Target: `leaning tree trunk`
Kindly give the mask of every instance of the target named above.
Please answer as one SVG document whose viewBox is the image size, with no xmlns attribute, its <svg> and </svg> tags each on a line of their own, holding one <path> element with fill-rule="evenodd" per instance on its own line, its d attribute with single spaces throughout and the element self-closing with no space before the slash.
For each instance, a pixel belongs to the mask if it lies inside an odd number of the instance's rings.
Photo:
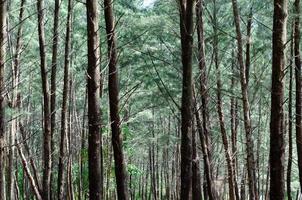
<svg viewBox="0 0 302 200">
<path fill-rule="evenodd" d="M 5 162 L 4 151 L 5 129 L 5 101 L 4 97 L 5 83 L 4 74 L 5 76 L 4 69 L 5 65 L 6 39 L 6 17 L 7 13 L 6 12 L 7 2 L 6 0 L 2 0 L 1 2 L 0 0 L 0 29 L 1 27 L 0 34 L 0 200 L 4 200 L 5 196 L 4 179 L 4 172 Z"/>
<path fill-rule="evenodd" d="M 192 120 L 193 116 L 192 109 L 192 70 L 192 59 L 193 37 L 193 9 L 195 2 L 194 0 L 180 0 L 180 21 L 181 43 L 182 59 L 183 73 L 182 92 L 181 115 L 181 186 L 180 197 L 182 200 L 186 200 L 190 199 L 191 184 L 192 176 L 192 145 L 191 141 L 192 127 Z"/>
<path fill-rule="evenodd" d="M 296 124 L 295 122 L 296 128 L 296 140 L 298 159 L 299 178 L 300 184 L 300 188 L 302 188 L 302 89 L 301 64 L 300 47 L 299 49 L 300 41 L 300 0 L 295 0 L 294 5 L 295 16 L 294 21 L 294 51 L 295 67 L 296 89 Z"/>
<path fill-rule="evenodd" d="M 100 200 L 102 197 L 102 189 L 103 185 L 102 181 L 101 162 L 101 130 L 100 107 L 100 53 L 99 42 L 98 7 L 98 0 L 91 0 L 86 2 L 87 16 L 87 27 L 88 63 L 87 74 L 88 108 L 88 125 L 89 129 L 88 136 L 88 159 L 89 181 L 89 196 L 90 200 Z"/>
<path fill-rule="evenodd" d="M 257 184 L 256 177 L 256 168 L 254 154 L 254 148 L 252 136 L 252 128 L 250 116 L 250 107 L 248 95 L 248 88 L 247 71 L 245 63 L 244 65 L 243 52 L 243 48 L 241 31 L 240 24 L 240 17 L 238 8 L 237 4 L 237 0 L 232 0 L 234 19 L 236 29 L 238 54 L 238 59 L 240 70 L 240 78 L 242 97 L 243 106 L 244 124 L 246 134 L 247 156 L 247 170 L 248 174 L 249 192 L 249 196 L 251 200 L 258 200 Z"/>
<path fill-rule="evenodd" d="M 65 150 L 67 131 L 67 121 L 68 99 L 71 97 L 68 97 L 69 91 L 69 79 L 70 57 L 71 42 L 72 18 L 73 2 L 72 0 L 68 0 L 68 13 L 67 18 L 66 33 L 65 48 L 64 69 L 64 78 L 63 93 L 63 97 L 61 115 L 61 130 L 60 151 L 59 159 L 58 172 L 58 185 L 57 190 L 58 194 L 57 197 L 59 200 L 63 200 L 64 199 L 65 175 L 66 164 L 65 160 L 67 160 L 65 156 L 65 154 L 66 148 Z"/>
<path fill-rule="evenodd" d="M 49 89 L 47 77 L 47 68 L 46 53 L 45 44 L 44 21 L 44 0 L 37 0 L 38 23 L 39 46 L 40 60 L 41 76 L 42 80 L 43 98 L 43 108 L 44 120 L 43 118 L 44 126 L 44 130 L 43 153 L 43 163 L 44 161 L 43 168 L 43 200 L 50 200 L 50 191 L 49 193 L 50 187 L 51 165 L 51 144 L 50 109 L 50 102 Z"/>
<path fill-rule="evenodd" d="M 113 10 L 112 6 L 113 2 L 112 0 L 104 0 L 104 10 L 106 26 L 107 40 L 108 48 L 109 70 L 108 84 L 109 96 L 110 114 L 111 126 L 112 138 L 112 142 L 114 157 L 116 182 L 117 186 L 117 195 L 119 200 L 125 200 L 129 199 L 128 188 L 126 165 L 123 150 L 123 142 L 121 130 L 121 123 L 119 113 L 119 96 L 118 79 L 117 58 L 118 60 L 117 50 L 115 30 L 115 24 Z"/>
<path fill-rule="evenodd" d="M 285 58 L 284 51 L 286 39 L 287 6 L 287 0 L 274 0 L 274 8 L 273 31 L 273 50 L 272 54 L 273 58 L 272 62 L 272 78 L 271 101 L 271 110 L 270 133 L 270 200 L 283 200 L 285 195 L 284 190 L 284 158 L 285 154 L 284 133 L 284 115 L 283 111 L 284 97 L 284 72 Z"/>
</svg>

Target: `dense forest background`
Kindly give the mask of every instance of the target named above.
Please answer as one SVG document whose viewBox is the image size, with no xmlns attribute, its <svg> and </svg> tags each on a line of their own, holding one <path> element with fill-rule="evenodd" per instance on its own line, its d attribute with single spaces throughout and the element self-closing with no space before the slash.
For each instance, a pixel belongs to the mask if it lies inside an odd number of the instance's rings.
<svg viewBox="0 0 302 200">
<path fill-rule="evenodd" d="M 300 0 L 148 0 L 82 0 L 0 0 L 0 200 L 101 199 L 186 200 L 217 199 L 242 200 L 264 200 L 299 199 L 302 183 L 302 89 L 300 47 Z"/>
</svg>

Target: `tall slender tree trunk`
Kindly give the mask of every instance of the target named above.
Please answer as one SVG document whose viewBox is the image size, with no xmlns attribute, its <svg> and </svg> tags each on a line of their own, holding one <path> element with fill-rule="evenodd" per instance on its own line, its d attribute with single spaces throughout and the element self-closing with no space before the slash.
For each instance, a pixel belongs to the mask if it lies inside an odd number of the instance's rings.
<svg viewBox="0 0 302 200">
<path fill-rule="evenodd" d="M 46 53 L 45 44 L 44 21 L 44 0 L 37 0 L 38 23 L 39 46 L 40 58 L 40 63 L 42 83 L 43 95 L 43 113 L 44 117 L 43 121 L 44 125 L 44 131 L 43 154 L 43 163 L 44 161 L 43 168 L 43 200 L 50 200 L 50 186 L 51 164 L 51 136 L 50 103 L 49 89 L 47 77 L 47 66 Z"/>
<path fill-rule="evenodd" d="M 200 120 L 196 118 L 196 124 L 200 123 L 200 127 L 197 127 L 199 135 L 201 142 L 202 152 L 203 150 L 204 167 L 206 179 L 206 185 L 208 193 L 209 200 L 215 200 L 217 192 L 216 192 L 215 188 L 212 183 L 213 183 L 213 177 L 211 163 L 212 163 L 210 153 L 211 155 L 211 148 L 209 124 L 208 99 L 209 99 L 208 95 L 207 76 L 207 71 L 205 59 L 205 46 L 204 42 L 203 7 L 203 0 L 199 0 L 196 5 L 197 32 L 198 40 L 198 61 L 200 73 L 201 73 L 199 81 L 200 83 L 200 88 L 202 107 L 202 125 Z M 194 114 L 199 118 L 199 112 Z"/>
<path fill-rule="evenodd" d="M 104 0 L 104 7 L 106 27 L 107 39 L 108 48 L 109 70 L 108 84 L 109 96 L 110 114 L 111 126 L 112 138 L 112 142 L 114 157 L 116 182 L 117 186 L 117 195 L 119 200 L 125 200 L 129 199 L 128 188 L 126 165 L 123 150 L 123 142 L 121 130 L 121 123 L 119 113 L 119 90 L 117 61 L 118 57 L 117 53 L 117 49 L 115 31 L 115 24 L 113 10 L 113 0 Z"/>
<path fill-rule="evenodd" d="M 229 149 L 229 145 L 225 123 L 224 118 L 223 108 L 222 95 L 221 93 L 222 89 L 221 76 L 219 64 L 219 55 L 218 42 L 219 40 L 217 31 L 218 23 L 217 25 L 216 6 L 216 1 L 214 0 L 214 7 L 213 20 L 214 26 L 213 24 L 214 34 L 213 48 L 214 54 L 214 61 L 216 69 L 217 99 L 217 111 L 219 119 L 220 128 L 223 145 L 227 166 L 228 180 L 228 187 L 229 191 L 228 195 L 230 200 L 234 200 L 236 199 L 235 190 L 235 176 L 233 168 L 233 163 L 232 158 L 230 154 L 231 150 Z"/>
<path fill-rule="evenodd" d="M 100 200 L 102 197 L 102 189 L 103 185 L 102 181 L 101 160 L 101 133 L 100 102 L 100 57 L 99 36 L 98 29 L 99 31 L 98 18 L 99 14 L 98 7 L 98 0 L 90 0 L 86 1 L 87 17 L 87 35 L 88 43 L 87 41 L 88 49 L 87 88 L 88 92 L 88 125 L 89 129 L 88 142 L 88 159 L 89 181 L 89 200 Z"/>
<path fill-rule="evenodd" d="M 285 57 L 284 53 L 286 38 L 287 9 L 287 0 L 274 0 L 274 7 L 273 30 L 273 44 L 272 54 L 273 58 L 272 63 L 272 79 L 271 102 L 271 110 L 270 133 L 270 199 L 273 200 L 283 200 L 285 195 L 284 190 L 284 158 L 285 154 L 284 135 L 284 115 L 283 111 L 284 97 L 284 75 Z"/>
<path fill-rule="evenodd" d="M 51 83 L 50 90 L 50 108 L 51 120 L 51 126 L 51 153 L 53 153 L 54 149 L 54 136 L 56 128 L 56 75 L 57 69 L 58 51 L 58 47 L 59 35 L 58 31 L 59 25 L 59 18 L 60 0 L 55 0 L 54 19 L 53 30 L 52 47 L 52 51 L 51 72 L 51 78 L 50 85 Z M 54 196 L 52 190 L 52 185 L 53 177 L 51 172 L 50 183 L 50 195 L 52 200 Z"/>
<path fill-rule="evenodd" d="M 182 92 L 181 115 L 181 185 L 180 198 L 183 200 L 189 200 L 191 191 L 192 169 L 192 145 L 191 141 L 192 133 L 192 121 L 193 117 L 192 108 L 192 88 L 192 59 L 193 37 L 193 15 L 195 0 L 180 0 L 180 21 L 181 43 L 182 59 L 183 73 Z"/>
<path fill-rule="evenodd" d="M 193 130 L 192 133 L 192 200 L 201 200 L 202 198 L 201 184 L 201 180 L 199 164 L 199 159 L 197 150 L 196 133 L 197 130 Z M 194 112 L 197 112 L 197 110 L 194 110 Z"/>
<path fill-rule="evenodd" d="M 5 74 L 4 70 L 5 64 L 6 40 L 6 17 L 7 13 L 6 10 L 7 6 L 7 2 L 6 0 L 2 0 L 1 2 L 0 0 L 0 29 L 1 27 L 0 34 L 0 200 L 4 200 L 5 196 L 4 172 L 5 164 L 4 150 L 5 136 L 5 99 L 4 95 L 5 85 L 5 80 L 4 76 Z"/>
<path fill-rule="evenodd" d="M 299 178 L 300 184 L 300 188 L 302 188 L 302 86 L 301 63 L 300 46 L 299 48 L 300 42 L 300 0 L 295 0 L 294 5 L 294 11 L 295 15 L 294 22 L 294 53 L 295 67 L 296 89 L 296 140 L 298 159 Z"/>
<path fill-rule="evenodd" d="M 248 174 L 249 192 L 249 196 L 251 200 L 258 200 L 257 184 L 256 177 L 256 165 L 254 155 L 254 148 L 252 136 L 252 128 L 250 116 L 250 107 L 248 95 L 248 90 L 247 69 L 244 63 L 242 38 L 240 24 L 240 17 L 237 2 L 237 0 L 232 0 L 233 9 L 235 26 L 236 30 L 237 39 L 238 59 L 240 70 L 240 78 L 242 97 L 243 106 L 244 124 L 246 134 L 247 156 L 247 168 Z"/>
<path fill-rule="evenodd" d="M 294 30 L 292 30 L 292 38 L 290 48 L 290 54 L 289 73 L 289 79 L 288 104 L 288 138 L 289 142 L 288 143 L 289 147 L 288 152 L 288 156 L 287 175 L 287 179 L 286 177 L 287 185 L 287 194 L 288 200 L 292 200 L 291 189 L 291 181 L 292 161 L 292 155 L 293 151 L 292 140 L 292 129 L 293 119 L 292 108 L 293 84 L 293 79 L 292 81 L 293 75 L 293 57 L 294 55 L 293 50 L 293 46 L 294 42 L 293 39 L 293 34 Z"/>
<path fill-rule="evenodd" d="M 68 13 L 67 18 L 66 33 L 65 48 L 64 69 L 64 76 L 63 97 L 62 105 L 61 118 L 61 130 L 60 151 L 59 159 L 58 172 L 58 185 L 57 190 L 58 194 L 57 198 L 60 200 L 64 200 L 64 192 L 66 163 L 65 151 L 67 131 L 67 118 L 68 100 L 70 97 L 68 96 L 69 92 L 69 74 L 70 62 L 71 36 L 72 24 L 73 2 L 72 0 L 68 0 Z"/>
</svg>

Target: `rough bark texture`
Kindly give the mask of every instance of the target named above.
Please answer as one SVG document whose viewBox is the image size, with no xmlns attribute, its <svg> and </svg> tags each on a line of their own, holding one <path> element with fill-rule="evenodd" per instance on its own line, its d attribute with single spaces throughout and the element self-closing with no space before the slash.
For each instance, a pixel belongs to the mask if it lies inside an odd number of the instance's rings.
<svg viewBox="0 0 302 200">
<path fill-rule="evenodd" d="M 182 200 L 186 200 L 190 199 L 191 188 L 192 172 L 192 145 L 191 141 L 192 127 L 192 119 L 193 115 L 192 110 L 192 60 L 193 34 L 193 9 L 195 1 L 193 0 L 180 0 L 180 23 L 181 41 L 182 59 L 183 73 L 182 92 L 181 115 L 181 186 L 180 197 Z"/>
<path fill-rule="evenodd" d="M 99 35 L 98 30 L 99 29 L 98 22 L 99 21 L 98 16 L 99 16 L 98 9 L 98 0 L 87 0 L 86 3 L 87 14 L 87 18 L 88 60 L 87 78 L 88 104 L 88 124 L 89 128 L 88 137 L 88 165 L 89 173 L 89 196 L 90 200 L 100 200 L 102 195 L 102 184 L 101 161 L 101 130 L 100 107 L 100 66 L 99 68 L 100 60 Z"/>
<path fill-rule="evenodd" d="M 1 0 L 3 1 L 0 1 L 0 50 L 0 200 L 4 200 L 5 191 L 4 178 L 4 174 L 5 162 L 4 153 L 5 133 L 5 105 L 4 92 L 5 88 L 4 71 L 5 64 L 6 40 L 6 10 L 7 4 L 6 0 Z"/>
<path fill-rule="evenodd" d="M 62 105 L 61 118 L 61 130 L 60 151 L 59 159 L 58 172 L 58 186 L 57 193 L 58 191 L 58 196 L 57 196 L 59 200 L 63 200 L 64 198 L 65 177 L 66 163 L 65 153 L 66 149 L 65 148 L 67 132 L 67 118 L 68 100 L 70 97 L 68 96 L 69 92 L 69 79 L 70 57 L 71 42 L 72 18 L 73 2 L 72 0 L 68 0 L 68 13 L 67 18 L 65 48 L 64 69 L 64 76 L 63 97 Z"/>
<path fill-rule="evenodd" d="M 286 37 L 287 6 L 287 0 L 274 0 L 274 8 L 273 31 L 273 48 L 272 79 L 271 102 L 271 110 L 270 133 L 270 199 L 273 200 L 283 200 L 285 195 L 284 190 L 284 154 L 285 149 L 284 144 L 284 116 L 283 112 L 284 96 L 284 73 L 285 57 L 284 52 Z"/>
<path fill-rule="evenodd" d="M 295 15 L 294 22 L 294 52 L 295 68 L 296 90 L 296 140 L 298 159 L 299 178 L 300 184 L 300 188 L 302 188 L 302 85 L 301 68 L 301 64 L 300 47 L 299 49 L 300 41 L 300 0 L 295 0 L 294 5 L 294 11 Z"/>
<path fill-rule="evenodd" d="M 238 59 L 240 70 L 240 78 L 242 97 L 243 108 L 244 122 L 244 126 L 246 135 L 247 155 L 247 169 L 248 173 L 249 193 L 249 198 L 252 200 L 258 200 L 258 194 L 256 176 L 256 165 L 254 155 L 254 146 L 252 136 L 252 128 L 250 116 L 250 105 L 248 96 L 248 92 L 247 71 L 246 67 L 244 63 L 242 38 L 240 24 L 240 17 L 237 2 L 237 0 L 232 0 L 234 19 L 236 30 L 236 34 L 238 53 Z"/>
<path fill-rule="evenodd" d="M 109 94 L 110 116 L 111 122 L 112 142 L 114 157 L 116 182 L 117 186 L 117 195 L 119 200 L 125 200 L 129 199 L 128 188 L 126 165 L 123 150 L 123 142 L 121 130 L 121 123 L 119 113 L 119 90 L 117 61 L 118 57 L 117 53 L 117 49 L 115 31 L 115 23 L 112 5 L 114 1 L 110 0 L 104 0 L 104 7 L 106 27 L 107 39 L 108 49 L 109 69 L 108 86 Z"/>
</svg>

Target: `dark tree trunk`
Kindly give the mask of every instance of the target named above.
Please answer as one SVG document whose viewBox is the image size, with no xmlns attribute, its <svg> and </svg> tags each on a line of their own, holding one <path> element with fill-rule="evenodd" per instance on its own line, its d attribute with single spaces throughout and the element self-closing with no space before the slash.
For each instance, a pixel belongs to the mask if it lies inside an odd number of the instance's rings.
<svg viewBox="0 0 302 200">
<path fill-rule="evenodd" d="M 111 123 L 112 139 L 112 143 L 114 156 L 115 170 L 117 189 L 117 195 L 119 200 L 125 200 L 129 199 L 128 188 L 126 165 L 123 150 L 123 142 L 121 130 L 121 123 L 119 113 L 119 99 L 118 76 L 117 59 L 118 59 L 116 42 L 115 29 L 115 24 L 113 10 L 112 6 L 113 2 L 112 0 L 104 0 L 104 7 L 106 27 L 107 38 L 108 50 L 109 68 L 108 87 L 109 93 L 110 115 Z"/>
<path fill-rule="evenodd" d="M 44 0 L 37 0 L 38 20 L 38 26 L 39 44 L 40 60 L 41 76 L 42 80 L 43 98 L 43 108 L 44 120 L 43 118 L 44 126 L 44 141 L 43 145 L 44 149 L 43 154 L 43 163 L 44 161 L 43 170 L 43 200 L 50 200 L 50 186 L 51 164 L 51 136 L 50 103 L 49 89 L 47 77 L 47 68 L 46 53 L 45 44 L 44 21 Z"/>
<path fill-rule="evenodd" d="M 222 90 L 221 76 L 219 64 L 219 54 L 218 43 L 219 39 L 218 37 L 217 26 L 216 5 L 216 1 L 214 0 L 213 26 L 214 32 L 213 50 L 215 67 L 216 67 L 216 75 L 217 93 L 216 91 L 217 97 L 217 110 L 219 121 L 220 129 L 223 145 L 227 166 L 228 180 L 228 187 L 229 191 L 228 195 L 230 200 L 236 200 L 235 189 L 235 177 L 232 158 L 230 154 L 229 144 L 227 134 L 223 111 Z"/>
<path fill-rule="evenodd" d="M 292 115 L 292 110 L 293 82 L 292 78 L 293 78 L 293 55 L 293 47 L 294 43 L 293 39 L 293 29 L 292 32 L 292 38 L 290 48 L 291 55 L 290 59 L 289 72 L 289 79 L 288 104 L 288 138 L 289 142 L 288 143 L 289 147 L 288 152 L 288 156 L 287 175 L 287 179 L 286 177 L 287 185 L 287 194 L 288 200 L 292 200 L 291 189 L 291 181 L 292 161 L 292 155 L 293 151 L 292 140 L 292 123 L 293 118 Z"/>
<path fill-rule="evenodd" d="M 56 128 L 56 76 L 57 66 L 58 48 L 59 32 L 58 34 L 59 20 L 59 16 L 60 0 L 55 0 L 54 19 L 53 30 L 52 51 L 51 72 L 51 80 L 50 85 L 51 83 L 50 94 L 50 102 L 51 126 L 51 151 L 53 154 L 54 148 L 54 140 L 53 136 L 55 132 Z M 52 191 L 52 187 L 53 177 L 51 173 L 50 182 L 50 195 L 52 200 L 54 196 Z"/>
<path fill-rule="evenodd" d="M 5 66 L 5 62 L 6 42 L 6 17 L 7 13 L 6 10 L 7 4 L 6 0 L 2 0 L 4 1 L 0 1 L 0 29 L 1 27 L 0 34 L 0 200 L 4 200 L 5 183 L 4 182 L 4 172 L 5 164 L 4 149 L 3 149 L 5 141 L 5 99 L 4 95 L 5 87 L 5 80 L 4 76 L 5 74 L 4 70 Z"/>
<path fill-rule="evenodd" d="M 100 103 L 100 66 L 99 68 L 100 60 L 99 35 L 98 30 L 99 29 L 98 22 L 98 0 L 92 0 L 86 1 L 87 15 L 87 27 L 88 63 L 87 76 L 88 104 L 88 125 L 89 129 L 88 142 L 88 155 L 89 185 L 89 200 L 100 200 L 102 197 L 102 185 L 101 158 L 101 134 Z"/>
<path fill-rule="evenodd" d="M 182 92 L 181 115 L 181 185 L 180 198 L 183 200 L 189 200 L 191 191 L 192 169 L 192 145 L 191 141 L 192 127 L 192 120 L 193 116 L 192 109 L 192 61 L 193 35 L 193 13 L 195 1 L 193 0 L 180 0 L 180 23 L 181 41 L 182 59 L 183 73 Z"/>
<path fill-rule="evenodd" d="M 57 198 L 60 200 L 64 200 L 64 191 L 66 190 L 65 185 L 65 178 L 66 162 L 65 151 L 67 131 L 67 119 L 68 99 L 71 97 L 68 97 L 69 91 L 70 90 L 69 85 L 69 79 L 70 57 L 71 42 L 72 18 L 73 2 L 72 0 L 68 0 L 68 13 L 67 18 L 66 33 L 65 48 L 64 69 L 64 75 L 63 96 L 62 106 L 61 117 L 61 130 L 60 151 L 58 169 L 58 181 L 57 190 L 58 194 Z"/>
<path fill-rule="evenodd" d="M 287 0 L 274 0 L 274 8 L 273 31 L 273 46 L 272 75 L 271 110 L 270 133 L 270 199 L 273 200 L 283 200 L 285 195 L 284 190 L 284 158 L 285 154 L 284 139 L 284 116 L 283 112 L 284 96 L 284 72 L 285 58 L 284 51 L 286 39 L 287 6 Z"/>
<path fill-rule="evenodd" d="M 298 159 L 299 178 L 300 184 L 300 188 L 302 188 L 302 89 L 301 64 L 300 47 L 299 49 L 300 41 L 300 0 L 295 0 L 294 5 L 295 16 L 294 21 L 294 51 L 295 67 L 296 89 L 296 140 Z"/>
</svg>

